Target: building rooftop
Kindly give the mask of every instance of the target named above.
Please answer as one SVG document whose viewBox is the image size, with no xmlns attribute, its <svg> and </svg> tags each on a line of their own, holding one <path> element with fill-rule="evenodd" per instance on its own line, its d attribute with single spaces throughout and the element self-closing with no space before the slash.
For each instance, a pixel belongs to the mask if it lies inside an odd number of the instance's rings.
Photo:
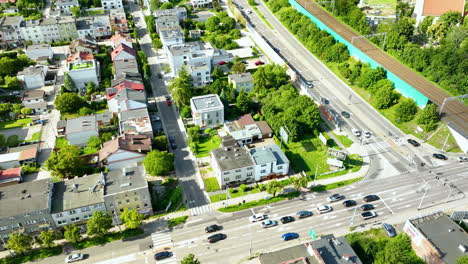
<svg viewBox="0 0 468 264">
<path fill-rule="evenodd" d="M 250 114 L 246 114 L 242 116 L 241 116 L 236 122 L 239 128 L 243 128 L 247 125 L 250 125 L 255 124 L 255 120 L 253 118 Z"/>
<path fill-rule="evenodd" d="M 112 61 L 113 60 L 120 54 L 124 52 L 129 54 L 132 55 L 133 58 L 136 58 L 136 51 L 131 47 L 130 47 L 123 43 L 122 43 L 114 49 L 111 54 Z"/>
<path fill-rule="evenodd" d="M 320 238 L 320 239 L 312 241 L 311 243 L 315 258 L 319 258 L 319 263 L 336 264 L 346 264 L 350 263 L 359 264 L 363 264 L 359 258 L 345 238 L 346 237 L 341 237 L 335 238 L 333 234 L 325 235 Z"/>
<path fill-rule="evenodd" d="M 120 136 L 110 141 L 104 143 L 102 148 L 99 152 L 99 160 L 102 161 L 108 158 L 112 154 L 119 150 L 119 149 L 124 150 L 136 152 L 142 152 L 146 153 L 152 149 L 152 140 L 150 136 L 146 135 L 133 135 L 125 134 L 122 136 Z"/>
<path fill-rule="evenodd" d="M 117 76 L 121 76 L 123 74 L 128 73 L 139 74 L 138 65 L 136 59 L 131 59 L 129 60 L 114 60 L 113 62 L 115 75 Z"/>
<path fill-rule="evenodd" d="M 174 25 L 170 26 L 163 26 L 158 29 L 159 30 L 161 39 L 176 38 L 184 38 L 184 32 L 180 26 L 181 25 Z"/>
<path fill-rule="evenodd" d="M 187 11 L 186 11 L 185 7 L 177 7 L 175 8 L 169 9 L 165 9 L 155 10 L 154 13 L 155 17 L 170 15 L 178 14 L 179 13 L 186 14 Z"/>
<path fill-rule="evenodd" d="M 173 56 L 180 56 L 190 54 L 192 51 L 192 47 L 191 45 L 183 44 L 180 44 L 176 45 L 172 45 L 169 47 L 169 51 L 172 55 Z"/>
<path fill-rule="evenodd" d="M 253 82 L 253 78 L 251 73 L 249 72 L 245 73 L 239 74 L 232 74 L 228 75 L 228 79 L 230 79 L 236 82 L 237 83 Z"/>
<path fill-rule="evenodd" d="M 79 4 L 78 0 L 57 0 L 54 4 L 57 6 L 68 6 L 72 5 L 79 6 Z"/>
<path fill-rule="evenodd" d="M 125 111 L 121 111 L 119 114 L 120 125 L 120 129 L 122 133 L 136 134 L 151 133 L 152 131 L 152 127 L 148 111 L 146 107 L 143 108 L 135 109 Z"/>
<path fill-rule="evenodd" d="M 251 149 L 250 152 L 256 164 L 263 164 L 271 162 L 276 161 L 278 166 L 279 165 L 284 164 L 289 162 L 286 156 L 278 145 L 274 144 L 272 144 L 272 145 L 260 147 L 260 148 Z"/>
<path fill-rule="evenodd" d="M 128 42 L 132 43 L 132 39 L 127 35 L 122 33 L 123 32 L 116 32 L 116 34 L 112 36 L 110 40 L 112 41 L 114 45 L 115 45 L 120 42 L 120 41 L 125 40 Z M 125 16 L 125 13 L 124 14 Z"/>
<path fill-rule="evenodd" d="M 44 74 L 45 67 L 41 66 L 31 66 L 24 68 L 22 71 L 18 72 L 17 76 L 22 75 L 29 76 L 33 75 L 37 75 Z"/>
<path fill-rule="evenodd" d="M 43 210 L 48 208 L 49 194 L 52 182 L 50 179 L 43 179 L 9 186 L 1 187 L 0 192 L 0 209 L 0 219 L 21 214 L 29 213 L 33 211 Z"/>
<path fill-rule="evenodd" d="M 69 71 L 79 70 L 86 69 L 94 67 L 94 60 L 88 60 L 84 61 L 82 60 L 78 60 L 76 61 L 70 62 L 69 67 Z"/>
<path fill-rule="evenodd" d="M 15 181 L 20 182 L 22 179 L 22 169 L 20 168 L 10 168 L 12 169 L 0 170 L 0 185 Z"/>
<path fill-rule="evenodd" d="M 9 17 L 4 17 L 0 18 L 0 26 L 13 26 L 18 25 L 21 21 L 25 20 L 23 18 L 23 16 L 13 16 Z"/>
<path fill-rule="evenodd" d="M 212 110 L 216 110 L 223 109 L 224 107 L 222 102 L 217 94 L 209 94 L 207 95 L 193 97 L 189 100 L 191 100 L 192 111 L 195 112 L 203 112 Z"/>
<path fill-rule="evenodd" d="M 456 263 L 457 258 L 465 254 L 459 248 L 460 244 L 468 248 L 468 234 L 457 224 L 444 213 L 441 212 L 409 220 L 430 242 L 436 248 L 439 250 L 445 263 Z"/>
<path fill-rule="evenodd" d="M 104 202 L 103 196 L 102 175 L 100 174 L 92 174 L 92 175 L 80 177 L 60 182 L 54 184 L 54 197 L 52 205 L 52 213 L 57 213 L 73 209 Z"/>
<path fill-rule="evenodd" d="M 135 189 L 148 188 L 148 184 L 146 178 L 146 173 L 143 167 L 139 166 L 140 167 L 126 168 L 119 170 L 115 170 L 108 172 L 105 176 L 106 184 L 104 193 L 106 196 Z"/>
<path fill-rule="evenodd" d="M 274 133 L 273 132 L 271 128 L 267 122 L 263 120 L 264 121 L 257 121 L 256 124 L 259 128 L 261 132 L 263 135 L 268 134 Z"/>
<path fill-rule="evenodd" d="M 26 90 L 23 94 L 23 101 L 26 100 L 30 100 L 44 98 L 45 93 L 46 92 L 40 89 L 36 89 L 34 90 Z"/>
<path fill-rule="evenodd" d="M 122 82 L 127 81 L 141 83 L 142 81 L 141 75 L 138 73 L 124 72 L 120 75 L 115 77 L 116 79 L 111 80 L 111 87 L 113 87 L 121 83 Z"/>
<path fill-rule="evenodd" d="M 251 124 L 253 125 L 248 125 L 243 129 L 236 130 L 230 131 L 231 135 L 237 140 L 239 140 L 247 138 L 251 138 L 256 135 L 260 135 L 261 133 L 261 131 L 256 124 Z"/>
<path fill-rule="evenodd" d="M 276 251 L 267 253 L 261 253 L 259 256 L 259 263 L 262 264 L 319 264 L 309 253 L 306 246 L 304 244 L 300 244 L 295 246 Z"/>
<path fill-rule="evenodd" d="M 445 13 L 451 11 L 456 11 L 463 14 L 464 10 L 465 2 L 465 0 L 446 0 L 442 1 L 438 0 L 422 0 L 423 2 L 423 6 L 422 15 L 429 16 L 440 16 Z"/>
<path fill-rule="evenodd" d="M 114 98 L 118 101 L 116 102 L 121 102 L 125 100 L 130 100 L 139 102 L 144 103 L 146 103 L 146 96 L 144 91 L 140 91 L 127 88 L 126 88 L 117 92 L 112 98 Z M 110 89 L 114 89 L 116 88 L 112 88 Z"/>
<path fill-rule="evenodd" d="M 29 45 L 26 50 L 29 51 L 35 50 L 50 49 L 50 45 L 48 44 L 36 44 L 32 45 Z"/>
<path fill-rule="evenodd" d="M 67 57 L 67 62 L 70 63 L 78 61 L 89 61 L 94 60 L 94 55 L 91 53 L 86 52 L 82 51 L 78 52 L 77 52 Z"/>
<path fill-rule="evenodd" d="M 72 133 L 81 132 L 80 131 L 95 130 L 97 129 L 100 122 L 106 124 L 106 123 L 110 123 L 112 119 L 112 113 L 106 112 L 105 113 L 101 113 L 93 115 L 83 116 L 66 120 L 66 132 L 67 134 Z M 57 127 L 59 127 L 59 124 L 57 124 Z"/>
<path fill-rule="evenodd" d="M 250 155 L 248 150 L 244 147 L 232 146 L 227 146 L 212 150 L 212 154 L 214 157 L 221 171 L 226 171 L 246 167 L 250 166 L 254 166 L 254 163 Z"/>
</svg>

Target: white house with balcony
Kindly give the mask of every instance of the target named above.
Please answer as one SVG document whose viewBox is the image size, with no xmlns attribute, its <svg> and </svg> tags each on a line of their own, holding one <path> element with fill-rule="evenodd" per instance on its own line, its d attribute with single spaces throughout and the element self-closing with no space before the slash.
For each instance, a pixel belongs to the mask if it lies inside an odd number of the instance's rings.
<svg viewBox="0 0 468 264">
<path fill-rule="evenodd" d="M 20 82 L 22 82 L 23 85 L 25 89 L 31 89 L 40 88 L 44 86 L 45 86 L 45 78 L 47 74 L 48 66 L 37 65 L 36 66 L 32 66 L 25 68 L 21 71 L 17 73 L 17 77 Z"/>
<path fill-rule="evenodd" d="M 206 95 L 193 97 L 190 100 L 190 104 L 194 123 L 202 128 L 202 129 L 215 127 L 224 123 L 224 106 L 222 102 L 217 94 L 210 94 Z"/>
<path fill-rule="evenodd" d="M 83 60 L 79 58 L 74 61 L 69 63 L 68 68 L 68 74 L 74 83 L 76 88 L 80 89 L 86 87 L 88 82 L 94 82 L 98 87 L 100 76 L 100 66 L 98 61 L 94 59 L 88 60 Z"/>
<path fill-rule="evenodd" d="M 122 0 L 101 0 L 102 7 L 107 10 L 121 8 L 123 8 L 123 4 Z"/>
<path fill-rule="evenodd" d="M 287 175 L 289 170 L 289 161 L 286 156 L 278 145 L 274 144 L 273 145 L 265 146 L 259 148 L 251 149 L 250 154 L 255 164 L 255 180 L 258 181 L 274 178 L 280 176 Z"/>
</svg>

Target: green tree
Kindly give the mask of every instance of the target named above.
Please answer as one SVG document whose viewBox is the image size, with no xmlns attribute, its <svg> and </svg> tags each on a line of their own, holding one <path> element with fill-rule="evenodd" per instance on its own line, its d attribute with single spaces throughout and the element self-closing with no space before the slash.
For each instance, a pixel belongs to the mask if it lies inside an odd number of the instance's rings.
<svg viewBox="0 0 468 264">
<path fill-rule="evenodd" d="M 70 6 L 70 11 L 75 18 L 79 17 L 81 12 L 80 6 L 72 6 L 71 8 Z"/>
<path fill-rule="evenodd" d="M 63 85 L 65 90 L 69 92 L 74 92 L 76 91 L 76 87 L 74 82 L 68 74 L 69 73 L 65 73 L 64 76 L 64 83 Z"/>
<path fill-rule="evenodd" d="M 11 147 L 15 147 L 19 145 L 20 141 L 19 140 L 19 136 L 17 135 L 11 135 L 7 138 L 6 143 L 6 145 L 11 148 Z"/>
<path fill-rule="evenodd" d="M 182 107 L 190 104 L 190 98 L 192 97 L 191 82 L 191 78 L 187 71 L 184 66 L 180 71 L 179 69 L 178 77 L 171 80 L 169 87 L 170 92 L 171 91 L 174 102 L 176 103 L 178 107 L 182 108 Z"/>
<path fill-rule="evenodd" d="M 208 18 L 206 22 L 205 23 L 206 30 L 210 31 L 211 32 L 215 32 L 219 30 L 221 26 L 220 25 L 220 20 L 217 16 L 213 16 L 209 18 Z"/>
<path fill-rule="evenodd" d="M 33 240 L 31 236 L 18 232 L 16 233 L 12 233 L 9 238 L 7 242 L 6 247 L 18 253 L 23 254 L 28 251 L 31 250 Z"/>
<path fill-rule="evenodd" d="M 407 2 L 404 2 L 400 0 L 397 0 L 396 12 L 397 18 L 402 19 L 400 18 L 407 17 L 411 17 L 413 13 L 414 7 Z"/>
<path fill-rule="evenodd" d="M 154 144 L 157 150 L 163 151 L 167 151 L 168 149 L 167 136 L 165 135 L 159 135 L 154 138 Z"/>
<path fill-rule="evenodd" d="M 81 107 L 78 111 L 78 113 L 80 116 L 84 116 L 93 114 L 94 112 L 93 110 L 88 107 L 84 106 L 86 107 Z"/>
<path fill-rule="evenodd" d="M 281 185 L 278 181 L 274 180 L 267 182 L 266 189 L 267 193 L 272 195 L 275 196 L 276 196 L 277 193 L 281 191 Z"/>
<path fill-rule="evenodd" d="M 88 220 L 86 225 L 87 227 L 87 233 L 88 235 L 92 235 L 101 236 L 107 233 L 108 231 L 112 226 L 112 218 L 108 213 L 104 213 L 100 211 L 96 211 L 93 213 L 93 217 Z"/>
<path fill-rule="evenodd" d="M 457 258 L 457 263 L 455 264 L 468 264 L 468 255 L 464 255 L 462 256 L 461 256 Z"/>
<path fill-rule="evenodd" d="M 416 104 L 413 99 L 407 98 L 403 98 L 400 102 L 400 104 L 396 106 L 395 111 L 395 115 L 397 119 L 398 117 L 398 122 L 407 122 L 413 119 L 418 110 Z"/>
<path fill-rule="evenodd" d="M 134 229 L 139 228 L 145 216 L 143 214 L 137 213 L 139 212 L 135 209 L 128 210 L 130 209 L 126 208 L 125 208 L 123 213 L 120 216 L 121 221 L 123 222 L 127 229 Z"/>
<path fill-rule="evenodd" d="M 161 9 L 170 9 L 174 8 L 174 4 L 170 2 L 165 2 L 167 3 L 162 4 L 160 8 Z"/>
<path fill-rule="evenodd" d="M 151 0 L 150 3 L 150 9 L 153 11 L 158 10 L 162 4 L 159 0 Z"/>
<path fill-rule="evenodd" d="M 308 184 L 307 178 L 303 177 L 293 177 L 292 180 L 293 185 L 296 190 L 299 190 L 301 188 L 306 188 Z"/>
<path fill-rule="evenodd" d="M 6 146 L 5 145 L 6 140 L 4 134 L 0 134 L 0 147 Z"/>
<path fill-rule="evenodd" d="M 21 109 L 23 108 L 21 104 L 13 104 L 12 108 L 10 109 L 17 115 L 21 114 Z"/>
<path fill-rule="evenodd" d="M 69 145 L 62 148 L 57 152 L 52 152 L 48 160 L 46 162 L 44 167 L 53 173 L 51 174 L 60 178 L 68 178 L 83 175 L 83 169 L 85 166 L 85 162 L 80 157 L 80 150 L 77 146 Z"/>
<path fill-rule="evenodd" d="M 64 238 L 68 241 L 74 243 L 76 243 L 80 241 L 81 237 L 81 232 L 79 227 L 75 224 L 72 224 L 64 226 Z"/>
<path fill-rule="evenodd" d="M 200 137 L 200 128 L 199 126 L 195 126 L 187 129 L 188 140 L 190 143 L 193 142 L 198 142 Z"/>
<path fill-rule="evenodd" d="M 28 107 L 23 107 L 21 110 L 21 114 L 26 115 L 30 115 L 32 113 L 32 109 Z"/>
<path fill-rule="evenodd" d="M 93 136 L 89 138 L 87 145 L 87 147 L 92 148 L 99 149 L 101 144 L 101 139 L 99 137 Z"/>
<path fill-rule="evenodd" d="M 427 33 L 428 28 L 433 24 L 434 17 L 432 16 L 426 16 L 420 24 L 419 22 L 418 29 L 419 33 L 422 34 L 426 35 Z"/>
<path fill-rule="evenodd" d="M 246 65 L 241 61 L 236 61 L 231 68 L 231 70 L 235 73 L 239 74 L 241 73 L 245 73 L 246 69 Z"/>
<path fill-rule="evenodd" d="M 0 103 L 0 115 L 5 116 L 9 114 L 11 110 L 11 104 L 7 103 Z"/>
<path fill-rule="evenodd" d="M 96 92 L 97 90 L 96 84 L 94 82 L 90 81 L 91 82 L 88 82 L 86 86 L 86 90 L 87 94 L 92 94 Z"/>
<path fill-rule="evenodd" d="M 243 193 L 244 193 L 247 187 L 245 184 L 241 184 L 239 187 L 239 190 Z"/>
<path fill-rule="evenodd" d="M 5 76 L 4 79 L 5 86 L 9 89 L 11 89 L 18 90 L 22 88 L 21 82 L 20 82 L 16 76 Z"/>
<path fill-rule="evenodd" d="M 57 236 L 54 230 L 45 230 L 40 233 L 40 240 L 42 245 L 49 248 L 55 245 L 54 241 L 57 237 Z"/>
<path fill-rule="evenodd" d="M 162 175 L 166 175 L 170 172 L 174 170 L 174 154 L 164 151 L 152 150 L 154 151 L 149 152 L 143 161 L 146 170 L 149 174 L 153 176 Z"/>
<path fill-rule="evenodd" d="M 236 108 L 242 113 L 246 113 L 249 111 L 251 103 L 252 102 L 248 94 L 242 89 L 239 94 L 236 100 Z"/>
<path fill-rule="evenodd" d="M 395 104 L 398 102 L 399 95 L 395 92 L 393 87 L 387 87 L 382 87 L 378 89 L 374 96 L 375 104 L 375 106 L 379 109 L 386 109 Z"/>
<path fill-rule="evenodd" d="M 421 111 L 420 112 L 417 117 L 416 122 L 421 125 L 425 125 L 438 122 L 438 117 L 437 106 L 434 104 L 429 104 Z"/>
<path fill-rule="evenodd" d="M 191 253 L 185 257 L 181 260 L 181 264 L 201 264 L 201 262 L 196 258 L 194 254 Z"/>
<path fill-rule="evenodd" d="M 224 73 L 220 66 L 214 66 L 214 68 L 212 72 L 212 76 L 214 80 L 215 81 L 224 76 Z"/>
<path fill-rule="evenodd" d="M 86 102 L 79 96 L 75 93 L 63 93 L 56 97 L 54 104 L 59 111 L 64 112 L 70 113 L 75 112 L 86 104 Z"/>
<path fill-rule="evenodd" d="M 408 235 L 403 233 L 389 240 L 381 251 L 377 252 L 374 264 L 398 264 L 402 263 L 409 264 L 424 264 L 425 262 L 420 259 L 412 250 L 411 245 L 411 240 Z"/>
</svg>

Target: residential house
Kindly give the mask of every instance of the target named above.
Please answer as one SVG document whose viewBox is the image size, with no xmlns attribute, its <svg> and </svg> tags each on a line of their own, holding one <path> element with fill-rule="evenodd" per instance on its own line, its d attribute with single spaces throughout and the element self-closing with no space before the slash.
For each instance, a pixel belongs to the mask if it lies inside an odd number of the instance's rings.
<svg viewBox="0 0 468 264">
<path fill-rule="evenodd" d="M 46 111 L 47 111 L 47 102 L 43 99 L 45 99 L 45 93 L 43 90 L 37 89 L 35 90 L 28 90 L 23 93 L 22 101 L 22 105 L 25 107 L 31 108 L 35 114 L 40 114 Z"/>
<path fill-rule="evenodd" d="M 99 137 L 99 127 L 111 124 L 112 120 L 112 113 L 106 113 L 84 116 L 79 117 L 66 120 L 62 120 L 57 123 L 57 135 L 60 136 L 65 136 L 65 137 L 71 145 L 84 146 L 88 143 L 89 139 L 93 136 Z"/>
<path fill-rule="evenodd" d="M 266 180 L 274 178 L 281 176 L 287 175 L 289 170 L 289 160 L 278 145 L 274 144 L 273 145 L 265 146 L 259 148 L 251 149 L 250 154 L 254 162 L 255 166 L 255 180 L 258 181 Z"/>
<path fill-rule="evenodd" d="M 449 264 L 453 263 L 457 263 L 457 259 L 461 256 L 466 255 L 468 251 L 468 234 L 455 222 L 442 212 L 437 212 L 432 214 L 416 217 L 406 220 L 403 230 L 412 240 L 412 247 L 416 254 L 427 263 L 445 263 Z"/>
<path fill-rule="evenodd" d="M 92 217 L 93 213 L 97 211 L 106 212 L 103 194 L 104 194 L 104 189 L 103 174 L 93 174 L 91 175 L 82 177 L 78 177 L 64 181 L 58 182 L 54 184 L 54 193 L 52 203 L 51 214 L 56 228 L 60 228 L 66 225 L 73 224 L 79 224 L 83 223 Z"/>
<path fill-rule="evenodd" d="M 93 39 L 90 37 L 86 37 L 83 39 L 77 39 L 72 42 L 69 46 L 71 54 L 75 54 L 81 52 L 83 52 L 93 54 L 97 54 L 99 51 L 99 45 L 95 42 L 89 39 Z"/>
<path fill-rule="evenodd" d="M 125 12 L 123 8 L 119 8 L 121 9 L 113 9 L 109 10 L 109 15 L 110 19 L 111 27 L 114 32 L 125 32 L 123 33 L 129 32 L 128 20 L 127 20 Z"/>
<path fill-rule="evenodd" d="M 102 7 L 107 10 L 123 8 L 123 5 L 122 0 L 101 0 Z"/>
<path fill-rule="evenodd" d="M 94 37 L 98 39 L 104 38 L 108 37 L 112 35 L 112 31 L 110 19 L 108 15 L 96 15 L 94 16 L 93 17 L 93 22 L 92 27 L 94 31 Z"/>
<path fill-rule="evenodd" d="M 111 55 L 112 61 L 121 60 L 135 60 L 136 58 L 136 51 L 130 46 L 125 45 L 127 44 L 121 43 L 112 51 Z"/>
<path fill-rule="evenodd" d="M 237 185 L 243 183 L 251 183 L 255 182 L 255 164 L 247 148 L 245 147 L 239 147 L 233 139 L 229 136 L 223 138 L 223 144 L 221 148 L 212 150 L 211 155 L 211 164 L 214 170 L 215 175 L 221 188 L 225 188 L 233 185 Z"/>
<path fill-rule="evenodd" d="M 254 142 L 256 140 L 272 137 L 273 133 L 272 129 L 270 127 L 266 121 L 255 121 L 249 113 L 240 117 L 239 119 L 232 122 L 226 122 L 225 127 L 226 131 L 235 139 L 240 146 Z"/>
<path fill-rule="evenodd" d="M 232 74 L 228 75 L 228 83 L 231 84 L 239 93 L 242 89 L 243 90 L 248 93 L 252 91 L 254 86 L 254 81 L 251 73 L 249 72 L 245 72 L 247 73 L 237 74 Z"/>
<path fill-rule="evenodd" d="M 114 113 L 118 113 L 118 112 L 136 109 L 142 108 L 146 107 L 146 96 L 144 91 L 139 91 L 126 88 L 119 91 L 115 94 L 111 98 L 107 100 L 108 107 L 110 112 Z M 114 87 L 109 89 L 115 89 Z"/>
<path fill-rule="evenodd" d="M 189 30 L 189 38 L 194 40 L 196 39 L 200 39 L 201 37 L 201 32 L 203 31 L 199 30 Z"/>
<path fill-rule="evenodd" d="M 184 43 L 185 41 L 185 37 L 184 32 L 180 25 L 174 25 L 176 26 L 171 26 L 159 27 L 158 30 L 163 48 L 166 54 L 169 52 L 169 48 L 174 45 L 179 45 Z"/>
<path fill-rule="evenodd" d="M 188 17 L 187 15 L 187 11 L 185 7 L 175 7 L 177 8 L 169 9 L 163 9 L 155 10 L 154 13 L 155 18 L 157 18 L 163 16 L 175 16 L 180 20 L 178 21 L 182 21 Z"/>
<path fill-rule="evenodd" d="M 120 215 L 124 210 L 125 208 L 132 209 L 136 209 L 140 214 L 151 215 L 152 213 L 151 198 L 148 187 L 148 183 L 146 179 L 146 173 L 143 167 L 139 166 L 140 167 L 128 168 L 124 168 L 120 170 L 109 171 L 104 177 L 106 182 L 104 192 L 104 200 L 108 211 L 113 215 L 115 215 L 114 222 L 119 222 Z"/>
<path fill-rule="evenodd" d="M 52 59 L 53 57 L 53 52 L 51 48 L 50 44 L 38 44 L 34 45 L 31 45 L 26 48 L 25 53 L 30 59 L 35 61 L 41 58 Z"/>
<path fill-rule="evenodd" d="M 313 240 L 312 242 L 305 244 L 307 247 L 309 252 L 312 252 L 312 256 L 315 258 L 311 261 L 316 261 L 319 263 L 347 263 L 362 264 L 362 262 L 344 236 L 339 237 L 335 238 L 333 234 L 328 234 L 320 237 L 320 239 Z"/>
<path fill-rule="evenodd" d="M 191 0 L 191 5 L 195 8 L 202 8 L 211 6 L 213 0 Z"/>
<path fill-rule="evenodd" d="M 35 66 L 30 66 L 25 68 L 21 71 L 17 73 L 17 76 L 18 80 L 22 82 L 24 88 L 27 89 L 31 89 L 40 88 L 44 86 L 45 86 L 45 75 L 46 77 L 48 66 L 37 65 Z"/>
<path fill-rule="evenodd" d="M 142 135 L 146 135 L 153 136 L 152 126 L 148 111 L 146 107 L 143 108 L 133 109 L 119 112 L 118 115 L 120 124 L 119 126 L 120 134 Z"/>
<path fill-rule="evenodd" d="M 211 128 L 220 125 L 224 123 L 224 106 L 217 94 L 209 94 L 207 95 L 193 97 L 190 99 L 190 103 L 194 124 L 199 126 L 203 129 L 208 127 Z"/>
<path fill-rule="evenodd" d="M 152 140 L 151 136 L 145 135 L 136 135 L 124 134 L 110 141 L 104 143 L 102 148 L 99 152 L 99 162 L 105 165 L 110 171 L 125 168 L 137 167 L 142 162 L 146 155 L 146 153 L 152 150 Z"/>
<path fill-rule="evenodd" d="M 35 162 L 37 162 L 38 151 L 38 147 L 31 147 L 28 149 L 16 152 L 11 152 L 4 154 L 0 154 L 0 167 L 3 169 L 8 169 L 25 165 Z"/>
<path fill-rule="evenodd" d="M 114 86 L 118 85 L 123 82 L 127 81 L 135 83 L 140 83 L 142 82 L 142 78 L 140 74 L 139 73 L 135 73 L 123 72 L 123 73 L 118 75 L 116 74 L 114 79 L 111 80 L 111 87 L 116 87 Z"/>
<path fill-rule="evenodd" d="M 155 24 L 157 32 L 160 34 L 160 29 L 175 27 L 179 26 L 180 24 L 178 17 L 174 15 L 169 15 L 171 16 L 162 16 L 155 18 Z"/>
<path fill-rule="evenodd" d="M 60 11 L 61 14 L 64 14 L 71 15 L 71 8 L 74 7 L 80 7 L 78 0 L 56 0 L 54 4 L 55 8 L 55 10 Z"/>
<path fill-rule="evenodd" d="M 93 23 L 92 18 L 88 17 L 83 17 L 85 18 L 78 18 L 76 22 L 77 34 L 80 39 L 82 39 L 88 36 L 94 38 L 96 38 L 93 27 Z"/>
<path fill-rule="evenodd" d="M 36 20 L 27 20 L 21 25 L 21 29 L 23 37 L 25 41 L 30 41 L 34 43 L 48 43 L 60 41 L 68 41 L 77 38 L 78 34 L 76 25 L 74 17 L 69 16 L 60 16 L 56 17 L 43 18 Z"/>
<path fill-rule="evenodd" d="M 96 60 L 95 60 L 93 55 L 89 53 L 80 52 L 77 56 L 69 57 L 68 68 L 68 72 L 67 72 L 69 76 L 73 81 L 77 89 L 85 88 L 88 82 L 93 82 L 97 85 L 99 85 L 100 73 L 100 63 Z"/>
<path fill-rule="evenodd" d="M 436 22 L 440 16 L 447 12 L 452 11 L 460 13 L 463 18 L 465 10 L 465 0 L 446 0 L 442 1 L 436 0 L 417 0 L 414 9 L 414 13 L 416 16 L 416 26 L 427 16 L 435 17 Z"/>
<path fill-rule="evenodd" d="M 29 182 L 2 187 L 0 187 L 1 196 L 0 203 L 0 228 L 0 244 L 8 240 L 10 233 L 19 231 L 32 236 L 36 236 L 42 231 L 54 228 L 54 224 L 50 213 L 53 188 L 53 181 L 50 178 L 46 179 L 41 179 Z"/>
<path fill-rule="evenodd" d="M 23 174 L 22 170 L 20 167 L 16 168 L 15 168 L 0 170 L 0 187 L 4 187 L 6 186 L 18 184 L 23 181 Z"/>
<path fill-rule="evenodd" d="M 115 60 L 113 61 L 114 71 L 114 77 L 117 78 L 120 76 L 131 75 L 139 75 L 139 69 L 138 64 L 136 59 L 126 59 L 122 60 Z"/>
<path fill-rule="evenodd" d="M 10 17 L 0 17 L 0 47 L 16 47 L 22 45 L 24 38 L 21 30 L 21 26 L 24 22 L 23 16 L 14 16 Z"/>
<path fill-rule="evenodd" d="M 140 81 L 134 81 L 124 80 L 122 81 L 114 84 L 112 88 L 107 88 L 106 91 L 106 99 L 110 100 L 111 99 L 119 92 L 125 89 L 129 89 L 137 91 L 144 92 L 144 86 L 142 82 Z"/>
</svg>

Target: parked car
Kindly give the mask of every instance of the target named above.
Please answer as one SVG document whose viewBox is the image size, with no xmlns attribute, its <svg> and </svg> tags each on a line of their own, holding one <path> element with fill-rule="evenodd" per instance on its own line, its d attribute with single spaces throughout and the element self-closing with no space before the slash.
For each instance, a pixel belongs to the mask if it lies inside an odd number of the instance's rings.
<svg viewBox="0 0 468 264">
<path fill-rule="evenodd" d="M 227 63 L 225 61 L 221 61 L 216 64 L 218 65 L 224 65 Z"/>
<path fill-rule="evenodd" d="M 351 115 L 349 115 L 351 114 L 345 111 L 342 111 L 341 113 L 343 117 L 348 118 L 350 118 Z"/>
<path fill-rule="evenodd" d="M 227 238 L 227 235 L 220 233 L 213 235 L 208 237 L 208 242 L 210 243 L 214 243 L 218 241 L 223 240 Z"/>
<path fill-rule="evenodd" d="M 361 205 L 360 208 L 362 211 L 367 211 L 371 210 L 375 208 L 374 205 L 370 204 L 363 204 L 365 205 Z"/>
<path fill-rule="evenodd" d="M 154 255 L 154 259 L 157 260 L 161 260 L 172 257 L 173 255 L 173 253 L 168 251 L 161 251 L 163 252 L 159 252 Z"/>
<path fill-rule="evenodd" d="M 366 202 L 370 202 L 375 201 L 380 199 L 381 198 L 377 195 L 368 195 L 364 197 L 363 196 L 363 200 Z"/>
<path fill-rule="evenodd" d="M 357 203 L 355 200 L 346 200 L 342 202 L 343 206 L 348 207 L 354 206 L 358 204 Z"/>
<path fill-rule="evenodd" d="M 361 135 L 361 131 L 357 129 L 353 128 L 352 130 L 352 134 L 355 136 L 359 137 Z"/>
<path fill-rule="evenodd" d="M 435 153 L 434 152 L 433 157 L 437 159 L 446 160 L 448 159 L 445 155 L 437 153 Z"/>
<path fill-rule="evenodd" d="M 300 236 L 297 233 L 291 232 L 290 233 L 286 233 L 282 235 L 282 240 L 284 241 L 288 241 L 294 239 L 296 239 Z"/>
<path fill-rule="evenodd" d="M 278 222 L 274 220 L 265 220 L 261 222 L 261 226 L 264 228 L 267 228 L 272 227 L 278 225 Z"/>
<path fill-rule="evenodd" d="M 325 104 L 329 104 L 330 103 L 328 98 L 322 97 L 321 100 L 322 103 Z M 331 108 L 330 110 L 332 110 Z"/>
<path fill-rule="evenodd" d="M 254 222 L 260 221 L 268 218 L 268 216 L 263 214 L 255 214 L 249 217 L 249 221 L 253 223 Z"/>
<path fill-rule="evenodd" d="M 222 229 L 222 227 L 218 225 L 214 224 L 214 225 L 207 226 L 205 229 L 206 234 L 207 233 L 210 233 L 215 232 Z"/>
<path fill-rule="evenodd" d="M 294 222 L 295 220 L 295 218 L 291 216 L 285 216 L 283 217 L 279 220 L 283 223 L 281 224 L 285 224 L 290 222 Z"/>
<path fill-rule="evenodd" d="M 300 219 L 309 217 L 313 215 L 314 214 L 310 211 L 300 211 L 296 213 L 296 216 Z"/>
<path fill-rule="evenodd" d="M 320 205 L 322 206 L 318 206 L 316 209 L 319 214 L 321 214 L 329 212 L 333 210 L 334 209 L 330 206 L 326 205 Z"/>
<path fill-rule="evenodd" d="M 457 157 L 457 160 L 460 162 L 464 162 L 468 161 L 468 157 L 464 156 L 459 156 L 461 157 Z"/>
<path fill-rule="evenodd" d="M 259 61 L 255 62 L 256 67 L 257 66 L 262 65 L 266 64 L 265 63 L 261 61 Z"/>
<path fill-rule="evenodd" d="M 375 217 L 378 215 L 373 211 L 366 211 L 368 212 L 361 213 L 361 218 L 365 220 L 367 220 Z"/>
<path fill-rule="evenodd" d="M 18 91 L 13 91 L 8 94 L 11 96 L 20 95 L 20 92 Z"/>
<path fill-rule="evenodd" d="M 343 196 L 339 194 L 334 194 L 332 195 L 328 197 L 327 196 L 327 201 L 330 202 L 334 202 L 339 201 L 345 198 L 343 197 L 345 196 Z"/>
<path fill-rule="evenodd" d="M 177 149 L 177 146 L 175 141 L 175 137 L 173 136 L 169 136 L 169 141 L 172 149 Z"/>
<path fill-rule="evenodd" d="M 369 138 L 371 137 L 372 133 L 370 131 L 364 130 L 362 132 L 364 136 L 364 137 Z"/>
<path fill-rule="evenodd" d="M 416 147 L 420 146 L 420 145 L 417 141 L 412 139 L 408 139 L 407 142 L 413 146 Z"/>
<path fill-rule="evenodd" d="M 70 263 L 82 260 L 84 259 L 84 255 L 81 253 L 75 253 L 77 254 L 68 255 L 65 259 L 65 263 Z"/>
<path fill-rule="evenodd" d="M 313 88 L 314 86 L 313 82 L 312 81 L 308 81 L 306 82 L 307 88 Z"/>
<path fill-rule="evenodd" d="M 170 96 L 167 96 L 165 97 L 167 106 L 172 106 L 172 102 Z"/>
<path fill-rule="evenodd" d="M 252 14 L 252 11 L 251 10 L 247 10 L 247 14 Z"/>
<path fill-rule="evenodd" d="M 396 231 L 392 225 L 385 223 L 384 224 L 383 222 L 382 227 L 389 237 L 393 237 L 396 236 Z"/>
</svg>

